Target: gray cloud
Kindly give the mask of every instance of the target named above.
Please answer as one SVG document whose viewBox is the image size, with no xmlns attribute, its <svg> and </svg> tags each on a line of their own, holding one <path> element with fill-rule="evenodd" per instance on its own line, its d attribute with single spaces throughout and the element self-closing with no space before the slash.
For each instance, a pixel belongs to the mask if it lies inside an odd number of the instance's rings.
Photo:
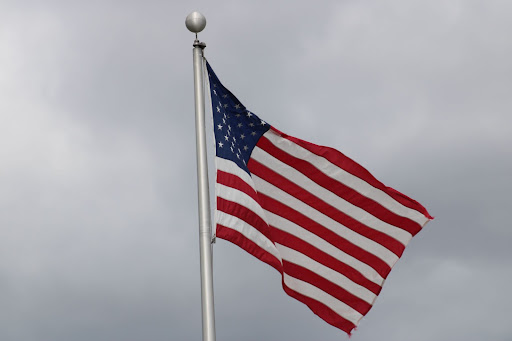
<svg viewBox="0 0 512 341">
<path fill-rule="evenodd" d="M 325 1 L 288 5 L 265 1 L 184 3 L 159 1 L 131 2 L 7 1 L 0 4 L 0 158 L 0 339 L 8 341 L 51 340 L 177 340 L 201 338 L 191 43 L 194 37 L 183 26 L 187 13 L 200 9 L 209 21 L 200 38 L 208 44 L 205 53 L 221 80 L 253 111 L 285 132 L 317 143 L 335 147 L 366 166 L 378 179 L 422 202 L 436 218 L 414 239 L 389 277 L 375 305 L 352 337 L 358 340 L 388 339 L 397 340 L 508 340 L 512 335 L 506 308 L 512 302 L 506 293 L 512 276 L 510 269 L 512 235 L 508 226 L 509 193 L 512 189 L 512 103 L 508 91 L 512 85 L 512 44 L 509 38 L 511 5 L 498 1 L 394 1 L 384 2 Z M 311 339 L 336 340 L 345 336 L 282 292 L 279 274 L 222 239 L 214 247 L 217 334 L 219 340 Z"/>
</svg>

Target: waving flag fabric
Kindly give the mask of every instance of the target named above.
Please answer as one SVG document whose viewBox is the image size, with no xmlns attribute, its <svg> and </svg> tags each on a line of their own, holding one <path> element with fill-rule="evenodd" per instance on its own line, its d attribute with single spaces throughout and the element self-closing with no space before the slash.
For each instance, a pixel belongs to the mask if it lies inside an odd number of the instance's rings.
<svg viewBox="0 0 512 341">
<path fill-rule="evenodd" d="M 287 294 L 305 304 L 316 314 L 327 322 L 349 334 L 362 318 L 371 308 L 387 276 L 411 239 L 431 218 L 424 206 L 378 181 L 364 168 L 335 149 L 316 145 L 285 134 L 251 112 L 228 90 L 221 83 L 208 63 L 207 65 L 210 87 L 216 147 L 216 236 L 232 242 L 282 273 L 282 286 Z"/>
</svg>

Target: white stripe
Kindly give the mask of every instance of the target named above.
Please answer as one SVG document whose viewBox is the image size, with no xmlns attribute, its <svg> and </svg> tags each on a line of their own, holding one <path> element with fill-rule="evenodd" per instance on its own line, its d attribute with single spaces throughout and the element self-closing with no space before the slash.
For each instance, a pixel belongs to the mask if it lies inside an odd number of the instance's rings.
<svg viewBox="0 0 512 341">
<path fill-rule="evenodd" d="M 276 243 L 276 246 L 283 260 L 285 260 L 310 270 L 320 276 L 344 289 L 366 302 L 372 305 L 376 298 L 375 294 L 364 287 L 354 282 L 340 273 L 331 269 L 303 254 L 297 251 L 287 247 Z"/>
<path fill-rule="evenodd" d="M 287 139 L 283 138 L 271 129 L 264 134 L 275 146 L 291 155 L 304 160 L 310 163 L 320 171 L 332 178 L 355 190 L 361 194 L 377 202 L 384 207 L 398 215 L 408 218 L 416 222 L 423 227 L 429 220 L 422 213 L 403 205 L 381 190 L 372 186 L 363 180 L 349 173 L 335 165 L 323 157 L 317 155 L 298 145 Z"/>
<path fill-rule="evenodd" d="M 296 224 L 285 219 L 268 211 L 265 211 L 269 220 L 269 224 L 278 229 L 289 233 L 327 254 L 357 271 L 366 278 L 376 284 L 382 286 L 384 279 L 371 267 L 339 249 L 323 239 Z"/>
<path fill-rule="evenodd" d="M 220 157 L 215 158 L 216 169 L 228 173 L 236 175 L 249 185 L 256 191 L 255 185 L 250 175 L 242 169 L 234 162 Z"/>
<path fill-rule="evenodd" d="M 257 146 L 253 151 L 251 158 L 272 169 L 295 184 L 300 184 L 300 186 L 326 203 L 332 206 L 363 224 L 371 228 L 386 234 L 406 246 L 413 236 L 410 233 L 402 229 L 387 223 L 375 217 L 366 211 L 354 205 L 321 186 L 294 168 L 279 160 L 262 149 Z"/>
<path fill-rule="evenodd" d="M 215 221 L 219 224 L 237 231 L 280 260 L 281 257 L 272 241 L 254 227 L 242 220 L 236 217 L 221 211 L 217 209 L 215 215 Z M 262 207 L 251 197 L 245 193 L 236 189 L 217 183 L 216 184 L 216 196 L 239 204 L 256 214 L 268 225 L 266 215 Z M 246 172 L 241 169 L 232 161 L 216 157 L 216 164 L 217 168 L 228 173 L 233 174 L 239 177 L 254 189 L 254 184 L 252 179 Z"/>
<path fill-rule="evenodd" d="M 264 235 L 252 226 L 240 219 L 234 216 L 225 213 L 217 210 L 216 215 L 216 222 L 219 224 L 232 229 L 239 232 L 247 238 L 255 243 L 260 247 L 267 252 L 271 254 L 278 259 L 281 260 L 281 257 L 277 249 L 273 243 Z"/>
<path fill-rule="evenodd" d="M 262 207 L 251 197 L 245 193 L 234 188 L 230 187 L 217 183 L 216 188 L 217 197 L 219 197 L 229 201 L 237 203 L 243 206 L 256 214 L 264 221 L 268 224 L 268 219 L 267 221 L 266 215 Z"/>
<path fill-rule="evenodd" d="M 363 316 L 358 312 L 349 306 L 325 292 L 310 284 L 290 276 L 285 273 L 283 275 L 284 284 L 291 289 L 303 295 L 311 298 L 325 305 L 342 317 L 356 325 Z"/>
<path fill-rule="evenodd" d="M 258 191 L 276 200 L 285 205 L 290 207 L 349 241 L 349 242 L 360 247 L 379 258 L 391 267 L 395 264 L 399 257 L 378 243 L 355 232 L 299 200 L 273 185 L 253 174 L 252 177 Z"/>
</svg>

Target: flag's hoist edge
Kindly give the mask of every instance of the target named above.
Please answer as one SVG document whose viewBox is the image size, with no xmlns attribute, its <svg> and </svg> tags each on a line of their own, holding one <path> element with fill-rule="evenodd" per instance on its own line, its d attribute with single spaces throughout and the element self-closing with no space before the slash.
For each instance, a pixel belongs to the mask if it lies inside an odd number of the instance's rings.
<svg viewBox="0 0 512 341">
<path fill-rule="evenodd" d="M 417 202 L 378 181 L 364 168 L 335 149 L 316 145 L 284 134 L 246 109 L 230 91 L 223 86 L 208 63 L 206 63 L 212 108 L 216 148 L 216 207 L 215 220 L 217 237 L 230 241 L 276 269 L 282 274 L 282 286 L 287 294 L 306 304 L 313 312 L 330 324 L 350 334 L 365 314 L 369 311 L 381 289 L 385 279 L 411 239 L 432 218 L 424 207 Z"/>
</svg>

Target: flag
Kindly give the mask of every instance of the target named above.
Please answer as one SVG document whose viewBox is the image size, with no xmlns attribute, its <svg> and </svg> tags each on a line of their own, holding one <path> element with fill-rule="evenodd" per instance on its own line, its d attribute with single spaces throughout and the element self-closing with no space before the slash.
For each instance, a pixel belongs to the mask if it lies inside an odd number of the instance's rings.
<svg viewBox="0 0 512 341">
<path fill-rule="evenodd" d="M 364 168 L 337 150 L 307 142 L 283 133 L 247 109 L 219 80 L 207 62 L 216 149 L 216 211 L 215 216 L 216 236 L 234 243 L 281 273 L 283 290 L 290 296 L 304 303 L 323 320 L 349 334 L 371 308 L 386 278 L 408 243 L 432 217 L 422 205 L 397 191 L 382 184 Z"/>
</svg>

